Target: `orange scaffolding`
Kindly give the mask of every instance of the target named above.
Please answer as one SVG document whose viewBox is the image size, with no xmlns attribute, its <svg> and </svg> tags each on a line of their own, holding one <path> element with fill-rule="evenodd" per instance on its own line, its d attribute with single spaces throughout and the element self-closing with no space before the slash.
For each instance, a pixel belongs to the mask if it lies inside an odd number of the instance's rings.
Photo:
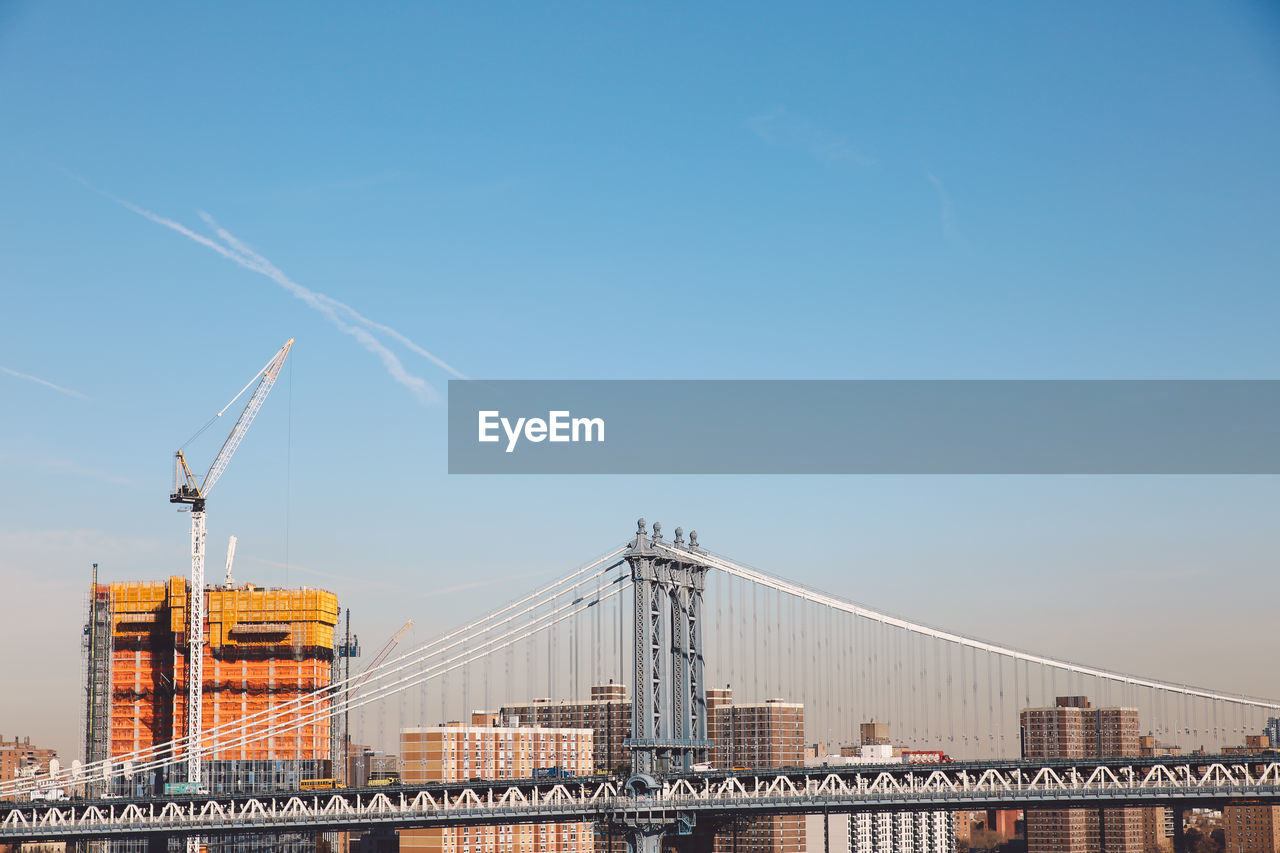
<svg viewBox="0 0 1280 853">
<path fill-rule="evenodd" d="M 339 612 L 336 594 L 316 589 L 267 589 L 247 585 L 233 589 L 206 588 L 203 729 L 207 731 L 263 711 L 282 710 L 269 718 L 273 725 L 299 718 L 299 711 L 285 712 L 281 706 L 330 684 L 335 630 Z M 110 752 L 115 756 L 179 738 L 186 727 L 186 638 L 188 583 L 176 575 L 167 581 L 112 583 L 112 682 Z M 327 717 L 305 723 L 299 730 L 263 740 L 209 751 L 208 759 L 329 759 L 330 727 Z M 236 738 L 266 724 L 234 730 Z"/>
</svg>

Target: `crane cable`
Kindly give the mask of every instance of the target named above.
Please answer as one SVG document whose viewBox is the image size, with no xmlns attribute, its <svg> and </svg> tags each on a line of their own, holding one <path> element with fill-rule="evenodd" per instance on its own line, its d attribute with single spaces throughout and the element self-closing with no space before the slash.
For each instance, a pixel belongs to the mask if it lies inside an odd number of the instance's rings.
<svg viewBox="0 0 1280 853">
<path fill-rule="evenodd" d="M 225 413 L 262 376 L 275 360 L 275 356 L 258 371 L 232 400 L 213 416 L 184 443 L 179 449 L 184 450 L 220 419 Z"/>
</svg>

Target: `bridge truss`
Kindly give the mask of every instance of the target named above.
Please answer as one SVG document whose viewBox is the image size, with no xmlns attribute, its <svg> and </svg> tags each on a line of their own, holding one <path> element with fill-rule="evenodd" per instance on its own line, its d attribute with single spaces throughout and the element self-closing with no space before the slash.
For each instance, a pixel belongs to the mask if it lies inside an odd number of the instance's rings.
<svg viewBox="0 0 1280 853">
<path fill-rule="evenodd" d="M 518 780 L 491 784 L 437 785 L 414 788 L 204 798 L 178 797 L 124 805 L 110 800 L 79 804 L 12 805 L 0 812 L 0 841 L 82 840 L 130 837 L 336 831 L 554 822 L 601 821 L 618 827 L 667 826 L 681 816 L 709 826 L 733 817 L 809 813 L 1146 806 L 1221 808 L 1225 804 L 1280 804 L 1280 761 L 1246 762 L 1239 756 L 1206 756 L 1195 759 L 1173 758 L 1076 764 L 1016 762 L 779 769 L 769 772 L 677 774 L 638 798 L 621 777 L 593 780 Z"/>
</svg>

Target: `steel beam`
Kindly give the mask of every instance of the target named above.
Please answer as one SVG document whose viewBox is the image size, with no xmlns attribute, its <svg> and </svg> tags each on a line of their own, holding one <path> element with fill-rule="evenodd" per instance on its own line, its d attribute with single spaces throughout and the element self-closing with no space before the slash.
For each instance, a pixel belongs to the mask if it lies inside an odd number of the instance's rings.
<svg viewBox="0 0 1280 853">
<path fill-rule="evenodd" d="M 635 608 L 634 684 L 632 732 L 627 742 L 632 754 L 632 774 L 625 788 L 637 803 L 653 796 L 669 773 L 689 772 L 708 750 L 703 655 L 700 618 L 707 565 L 697 557 L 696 545 L 685 543 L 682 529 L 676 528 L 674 546 L 663 541 L 661 524 L 654 522 L 651 536 L 644 518 L 640 520 L 626 556 L 632 574 Z M 658 851 L 665 835 L 691 833 L 695 818 L 690 812 L 664 812 L 659 820 L 629 821 L 618 824 L 633 851 Z M 696 534 L 691 534 L 691 543 L 696 543 Z"/>
<path fill-rule="evenodd" d="M 935 765 L 861 768 L 835 767 L 677 778 L 652 788 L 627 790 L 618 778 L 549 781 L 536 779 L 468 786 L 430 786 L 418 789 L 280 793 L 276 795 L 12 805 L 0 809 L 0 842 L 139 838 L 359 830 L 372 827 L 397 828 L 471 826 L 488 824 L 605 821 L 628 832 L 635 850 L 651 853 L 664 835 L 692 831 L 696 825 L 716 825 L 728 819 L 825 812 L 927 811 L 999 808 L 1045 809 L 1144 806 L 1220 808 L 1230 804 L 1280 804 L 1280 764 L 1174 764 L 1080 767 L 1076 773 L 1045 773 L 1034 764 L 983 771 Z"/>
</svg>

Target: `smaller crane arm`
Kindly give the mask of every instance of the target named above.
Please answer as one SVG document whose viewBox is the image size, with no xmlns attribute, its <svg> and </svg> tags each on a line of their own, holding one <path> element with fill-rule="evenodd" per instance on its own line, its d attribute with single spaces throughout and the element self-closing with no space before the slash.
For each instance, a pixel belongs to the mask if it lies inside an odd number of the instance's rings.
<svg viewBox="0 0 1280 853">
<path fill-rule="evenodd" d="M 232 569 L 238 540 L 236 536 L 232 535 L 229 540 L 226 559 L 225 570 L 225 585 L 229 588 L 235 585 L 232 574 Z"/>
<path fill-rule="evenodd" d="M 413 625 L 414 621 L 410 620 L 388 641 L 362 673 L 358 681 L 352 687 L 358 689 L 373 673 L 376 668 L 383 663 Z"/>
</svg>

